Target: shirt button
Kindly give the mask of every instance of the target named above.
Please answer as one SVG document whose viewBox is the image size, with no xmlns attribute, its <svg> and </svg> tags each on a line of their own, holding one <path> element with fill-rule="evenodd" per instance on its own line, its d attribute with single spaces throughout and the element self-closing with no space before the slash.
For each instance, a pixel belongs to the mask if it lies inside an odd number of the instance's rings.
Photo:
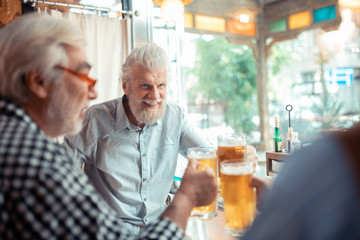
<svg viewBox="0 0 360 240">
<path fill-rule="evenodd" d="M 144 198 L 144 201 L 148 200 L 146 199 L 148 198 Z"/>
<path fill-rule="evenodd" d="M 145 178 L 143 178 L 143 182 L 144 182 L 148 179 Z"/>
</svg>

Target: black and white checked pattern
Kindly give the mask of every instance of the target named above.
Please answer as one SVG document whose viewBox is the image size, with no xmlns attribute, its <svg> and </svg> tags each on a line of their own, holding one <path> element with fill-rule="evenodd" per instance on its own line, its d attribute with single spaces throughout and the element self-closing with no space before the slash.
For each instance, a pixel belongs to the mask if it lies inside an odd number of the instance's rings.
<svg viewBox="0 0 360 240">
<path fill-rule="evenodd" d="M 122 226 L 122 222 L 98 195 L 86 177 L 66 154 L 64 148 L 46 137 L 42 130 L 34 123 L 24 110 L 11 102 L 0 99 L 0 239 L 125 239 L 182 239 L 184 233 L 176 225 L 165 218 L 147 226 L 138 236 L 133 236 Z"/>
</svg>

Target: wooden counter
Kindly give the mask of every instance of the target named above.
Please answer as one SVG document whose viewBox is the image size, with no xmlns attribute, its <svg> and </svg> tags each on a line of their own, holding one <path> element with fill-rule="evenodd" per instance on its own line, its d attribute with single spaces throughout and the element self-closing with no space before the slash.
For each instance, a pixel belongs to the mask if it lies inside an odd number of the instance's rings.
<svg viewBox="0 0 360 240">
<path fill-rule="evenodd" d="M 290 153 L 284 152 L 266 152 L 266 175 L 269 176 L 275 174 L 277 174 L 283 163 L 288 156 L 290 156 Z M 274 164 L 275 165 L 276 163 L 277 167 L 275 168 Z"/>
</svg>

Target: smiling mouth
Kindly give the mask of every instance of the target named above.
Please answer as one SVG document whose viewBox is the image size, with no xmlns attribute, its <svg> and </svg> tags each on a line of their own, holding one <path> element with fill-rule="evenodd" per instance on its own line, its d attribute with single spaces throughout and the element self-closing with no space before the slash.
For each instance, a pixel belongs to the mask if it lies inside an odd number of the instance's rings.
<svg viewBox="0 0 360 240">
<path fill-rule="evenodd" d="M 159 103 L 147 103 L 145 102 L 146 105 L 153 106 L 157 105 Z"/>
<path fill-rule="evenodd" d="M 151 106 L 155 106 L 161 103 L 161 101 L 144 101 L 143 103 L 146 105 Z"/>
</svg>

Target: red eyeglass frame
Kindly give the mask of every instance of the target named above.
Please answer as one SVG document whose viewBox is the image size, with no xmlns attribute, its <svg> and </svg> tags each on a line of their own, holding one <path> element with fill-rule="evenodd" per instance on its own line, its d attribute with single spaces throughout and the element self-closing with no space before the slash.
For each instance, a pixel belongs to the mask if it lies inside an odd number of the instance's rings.
<svg viewBox="0 0 360 240">
<path fill-rule="evenodd" d="M 96 84 L 97 82 L 98 81 L 86 75 L 75 71 L 65 67 L 58 65 L 57 64 L 56 68 L 62 70 L 71 74 L 77 77 L 84 82 L 86 82 L 89 86 L 90 87 L 94 87 Z"/>
</svg>

